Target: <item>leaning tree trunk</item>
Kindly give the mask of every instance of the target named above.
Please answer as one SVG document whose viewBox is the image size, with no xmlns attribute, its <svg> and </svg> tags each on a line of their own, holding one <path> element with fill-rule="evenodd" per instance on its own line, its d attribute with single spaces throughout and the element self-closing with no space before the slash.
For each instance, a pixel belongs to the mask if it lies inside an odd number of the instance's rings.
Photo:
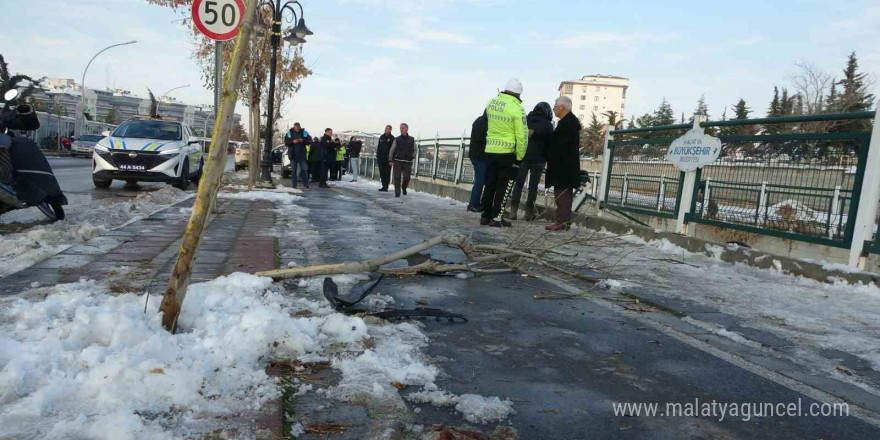
<svg viewBox="0 0 880 440">
<path fill-rule="evenodd" d="M 164 328 L 172 333 L 176 331 L 177 322 L 186 293 L 191 273 L 191 267 L 197 256 L 200 243 L 205 231 L 209 215 L 213 208 L 225 168 L 227 149 L 243 69 L 249 54 L 248 47 L 253 31 L 257 0 L 246 0 L 246 10 L 243 23 L 233 51 L 231 63 L 225 76 L 218 115 L 215 121 L 213 138 L 201 182 L 199 186 L 192 214 L 189 220 L 172 274 L 159 310 L 163 315 L 162 322 Z"/>
</svg>

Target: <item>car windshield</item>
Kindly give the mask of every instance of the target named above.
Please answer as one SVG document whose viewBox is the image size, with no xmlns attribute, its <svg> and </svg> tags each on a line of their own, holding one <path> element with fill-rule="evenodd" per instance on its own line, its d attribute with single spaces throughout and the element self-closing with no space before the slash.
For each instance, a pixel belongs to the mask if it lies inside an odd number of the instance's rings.
<svg viewBox="0 0 880 440">
<path fill-rule="evenodd" d="M 96 142 L 100 141 L 103 137 L 99 135 L 82 135 L 77 139 L 78 141 L 89 142 Z"/>
<path fill-rule="evenodd" d="M 150 120 L 130 120 L 121 124 L 112 134 L 113 137 L 128 138 L 138 138 L 162 140 L 167 140 L 171 141 L 180 140 L 182 131 L 179 123 Z"/>
</svg>

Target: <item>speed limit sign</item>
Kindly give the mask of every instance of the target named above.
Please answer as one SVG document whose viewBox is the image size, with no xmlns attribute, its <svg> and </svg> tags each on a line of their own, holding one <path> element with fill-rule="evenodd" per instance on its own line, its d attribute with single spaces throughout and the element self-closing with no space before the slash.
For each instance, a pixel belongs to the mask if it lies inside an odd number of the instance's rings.
<svg viewBox="0 0 880 440">
<path fill-rule="evenodd" d="M 220 41 L 225 41 L 233 39 L 238 33 L 244 15 L 245 7 L 243 0 L 194 0 L 192 6 L 192 17 L 195 25 L 204 35 L 213 40 Z"/>
</svg>

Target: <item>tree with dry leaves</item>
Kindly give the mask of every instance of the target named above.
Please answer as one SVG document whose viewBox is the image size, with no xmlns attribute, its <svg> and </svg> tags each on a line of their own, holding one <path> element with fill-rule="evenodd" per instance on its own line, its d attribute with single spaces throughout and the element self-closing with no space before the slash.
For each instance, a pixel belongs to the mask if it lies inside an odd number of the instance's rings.
<svg viewBox="0 0 880 440">
<path fill-rule="evenodd" d="M 249 136 L 254 154 L 260 154 L 262 150 L 259 146 L 263 133 L 259 132 L 263 103 L 268 96 L 269 73 L 272 55 L 268 28 L 259 26 L 249 44 L 249 55 L 239 92 L 240 101 L 249 107 Z M 302 80 L 313 73 L 305 66 L 301 48 L 286 47 L 278 52 L 275 103 L 273 121 L 280 121 L 283 103 L 299 90 Z M 148 3 L 168 7 L 183 17 L 179 22 L 191 31 L 194 45 L 193 55 L 199 64 L 205 86 L 212 90 L 214 85 L 214 59 L 215 45 L 213 41 L 203 36 L 194 25 L 190 16 L 192 0 L 144 0 Z M 257 20 L 265 24 L 271 23 L 271 12 L 266 8 L 259 8 Z M 223 70 L 227 69 L 231 58 L 232 46 L 227 44 L 223 46 Z M 252 157 L 250 163 L 259 164 L 259 157 Z"/>
</svg>

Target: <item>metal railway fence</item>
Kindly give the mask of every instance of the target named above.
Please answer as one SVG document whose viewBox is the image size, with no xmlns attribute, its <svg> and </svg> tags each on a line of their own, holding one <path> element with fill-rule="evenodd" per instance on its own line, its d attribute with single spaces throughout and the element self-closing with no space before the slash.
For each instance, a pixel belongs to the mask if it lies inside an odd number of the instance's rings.
<svg viewBox="0 0 880 440">
<path fill-rule="evenodd" d="M 413 175 L 417 177 L 445 181 L 454 184 L 473 184 L 475 175 L 473 166 L 468 157 L 470 142 L 470 138 L 466 137 L 454 138 L 441 138 L 437 137 L 433 139 L 418 139 L 416 143 L 416 155 L 413 168 Z M 380 179 L 376 157 L 361 157 L 363 164 L 360 169 L 360 175 L 375 180 Z M 541 183 L 538 203 L 547 206 L 554 206 L 552 190 L 548 192 Z M 591 194 L 594 198 L 598 197 L 598 185 L 594 185 L 590 188 Z M 592 171 L 591 176 L 593 182 L 598 182 L 600 173 Z M 527 191 L 523 190 L 523 197 L 527 197 Z"/>
<path fill-rule="evenodd" d="M 691 204 L 685 219 L 691 222 L 846 248 L 851 247 L 853 229 L 871 135 L 870 131 L 808 131 L 819 122 L 827 122 L 826 127 L 833 127 L 837 122 L 872 119 L 874 112 L 763 119 L 704 122 L 699 125 L 708 131 L 721 130 L 722 156 L 712 164 L 697 170 Z M 611 208 L 667 218 L 676 218 L 680 209 L 685 175 L 663 160 L 672 141 L 691 128 L 691 124 L 678 125 L 611 131 L 607 144 L 609 160 L 603 205 Z"/>
</svg>

